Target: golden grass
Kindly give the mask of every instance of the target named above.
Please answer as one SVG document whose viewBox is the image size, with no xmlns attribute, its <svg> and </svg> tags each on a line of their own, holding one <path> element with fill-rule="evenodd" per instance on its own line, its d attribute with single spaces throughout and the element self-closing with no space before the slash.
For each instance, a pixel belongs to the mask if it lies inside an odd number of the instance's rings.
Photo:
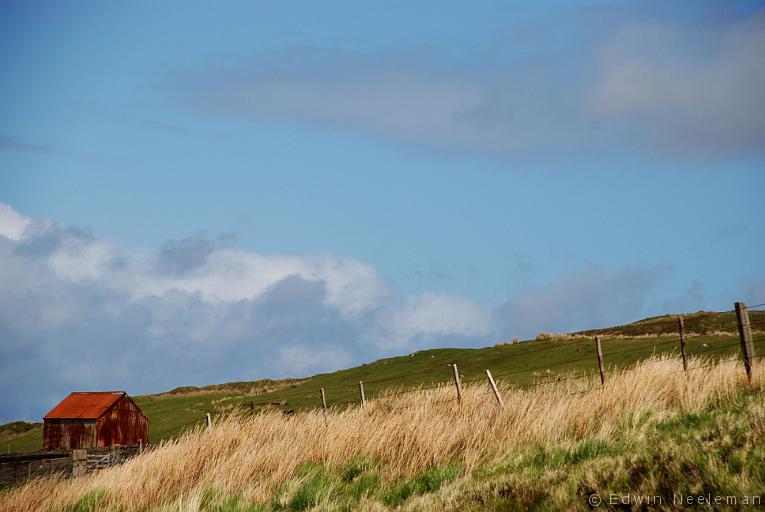
<svg viewBox="0 0 765 512">
<path fill-rule="evenodd" d="M 309 460 L 338 468 L 360 453 L 382 462 L 387 477 L 410 476 L 434 465 L 459 460 L 465 473 L 487 462 L 506 456 L 516 446 L 536 442 L 555 442 L 592 437 L 611 438 L 622 427 L 628 412 L 651 411 L 652 422 L 669 416 L 680 410 L 693 411 L 712 401 L 725 399 L 747 384 L 741 362 L 732 356 L 712 365 L 706 358 L 692 359 L 690 376 L 687 380 L 678 357 L 655 356 L 640 363 L 636 367 L 609 375 L 605 388 L 599 389 L 599 381 L 569 380 L 525 390 L 501 387 L 506 406 L 501 412 L 486 384 L 465 387 L 463 404 L 448 400 L 454 397 L 453 387 L 417 392 L 370 402 L 365 409 L 331 410 L 325 416 L 320 410 L 285 416 L 278 412 L 263 413 L 251 418 L 231 416 L 209 429 L 197 430 L 122 465 L 89 476 L 66 480 L 42 479 L 1 495 L 0 511 L 48 510 L 74 503 L 91 490 L 108 489 L 107 503 L 129 511 L 173 506 L 183 510 L 197 510 L 204 490 L 212 486 L 229 493 L 240 493 L 244 501 L 269 502 L 283 483 L 291 478 L 298 465 Z M 753 385 L 763 389 L 765 365 L 756 364 Z M 595 391 L 578 393 L 592 385 Z"/>
</svg>

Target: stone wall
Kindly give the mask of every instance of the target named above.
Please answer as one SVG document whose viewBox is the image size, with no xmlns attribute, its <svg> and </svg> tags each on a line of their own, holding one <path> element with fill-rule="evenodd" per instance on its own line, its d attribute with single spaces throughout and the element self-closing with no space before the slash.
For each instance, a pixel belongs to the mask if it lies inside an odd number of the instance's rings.
<svg viewBox="0 0 765 512">
<path fill-rule="evenodd" d="M 0 485 L 5 485 L 21 483 L 36 477 L 51 476 L 69 477 L 82 475 L 120 463 L 138 454 L 140 450 L 138 446 L 116 446 L 111 448 L 96 448 L 76 450 L 48 450 L 19 453 L 0 454 Z"/>
</svg>

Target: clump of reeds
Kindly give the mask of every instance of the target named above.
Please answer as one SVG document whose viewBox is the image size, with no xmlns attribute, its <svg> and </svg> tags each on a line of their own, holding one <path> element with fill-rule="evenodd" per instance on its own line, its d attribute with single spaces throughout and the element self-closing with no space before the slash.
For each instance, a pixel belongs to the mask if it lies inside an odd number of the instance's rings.
<svg viewBox="0 0 765 512">
<path fill-rule="evenodd" d="M 657 356 L 642 361 L 630 369 L 609 373 L 602 389 L 598 376 L 547 383 L 523 390 L 499 384 L 506 406 L 500 410 L 487 383 L 466 385 L 461 402 L 456 401 L 454 387 L 423 390 L 368 402 L 365 408 L 301 412 L 288 416 L 276 411 L 259 413 L 251 417 L 233 415 L 216 423 L 211 429 L 197 429 L 121 465 L 77 479 L 39 479 L 0 497 L 0 511 L 47 510 L 68 506 L 89 493 L 108 490 L 102 505 L 129 511 L 174 506 L 187 510 L 197 510 L 206 489 L 214 488 L 237 495 L 250 502 L 267 503 L 302 463 L 311 462 L 339 468 L 358 455 L 379 461 L 387 479 L 413 475 L 436 465 L 458 462 L 464 473 L 508 454 L 515 447 L 529 443 L 575 440 L 587 437 L 609 438 L 617 434 L 629 412 L 650 411 L 654 422 L 679 410 L 690 411 L 732 395 L 747 384 L 741 361 L 731 356 L 716 363 L 704 358 L 692 359 L 687 378 L 677 357 Z M 763 364 L 754 367 L 753 386 L 763 386 Z"/>
</svg>

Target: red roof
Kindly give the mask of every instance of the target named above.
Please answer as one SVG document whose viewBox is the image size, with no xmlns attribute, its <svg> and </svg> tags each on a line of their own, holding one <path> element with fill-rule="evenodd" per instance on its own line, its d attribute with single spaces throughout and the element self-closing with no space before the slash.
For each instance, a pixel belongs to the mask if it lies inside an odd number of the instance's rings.
<svg viewBox="0 0 765 512">
<path fill-rule="evenodd" d="M 122 397 L 127 393 L 120 391 L 114 391 L 112 392 L 73 392 L 49 412 L 43 419 L 97 419 Z"/>
</svg>

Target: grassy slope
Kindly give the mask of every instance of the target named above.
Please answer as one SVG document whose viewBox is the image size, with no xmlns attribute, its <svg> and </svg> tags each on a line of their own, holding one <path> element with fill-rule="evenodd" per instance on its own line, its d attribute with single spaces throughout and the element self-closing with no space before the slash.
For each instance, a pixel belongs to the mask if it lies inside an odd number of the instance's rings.
<svg viewBox="0 0 765 512">
<path fill-rule="evenodd" d="M 134 399 L 150 420 L 150 440 L 155 443 L 173 437 L 194 426 L 202 423 L 206 412 L 217 414 L 235 407 L 246 407 L 251 400 L 261 407 L 276 404 L 284 410 L 310 408 L 320 406 L 319 389 L 325 387 L 328 405 L 343 406 L 358 401 L 358 381 L 364 381 L 367 398 L 373 398 L 393 387 L 404 388 L 450 381 L 452 371 L 446 364 L 456 362 L 464 379 L 484 379 L 484 369 L 489 369 L 500 380 L 522 386 L 530 384 L 541 376 L 598 370 L 591 340 L 577 339 L 568 341 L 537 341 L 477 349 L 440 349 L 420 351 L 413 355 L 390 358 L 336 372 L 317 375 L 303 381 L 289 382 L 289 386 L 272 392 L 252 394 L 252 382 L 212 388 L 201 394 L 194 387 L 189 395 L 181 389 L 169 394 L 139 396 Z M 605 365 L 616 367 L 626 366 L 653 353 L 679 352 L 679 344 L 673 336 L 636 339 L 606 339 L 603 343 Z M 701 336 L 688 340 L 688 352 L 692 355 L 721 356 L 738 352 L 738 338 L 734 336 Z M 676 327 L 675 317 L 664 316 L 598 331 L 597 334 L 618 334 L 634 336 L 671 332 L 669 325 Z M 730 331 L 730 313 L 699 313 L 686 316 L 686 331 L 697 332 Z M 18 451 L 39 449 L 42 433 L 39 427 L 9 439 L 0 437 L 0 449 Z M 752 311 L 752 323 L 765 319 L 765 312 Z"/>
<path fill-rule="evenodd" d="M 738 506 L 746 505 L 745 500 L 759 499 L 759 506 L 765 505 L 765 443 L 765 407 L 762 391 L 742 391 L 734 399 L 708 405 L 703 411 L 672 416 L 647 427 L 642 425 L 648 418 L 636 416 L 626 419 L 613 442 L 587 438 L 575 443 L 541 444 L 522 448 L 504 460 L 480 469 L 463 481 L 414 503 L 416 509 L 449 510 L 588 510 L 588 501 L 594 494 L 599 497 L 604 508 L 673 510 L 703 508 L 709 505 L 677 505 L 675 496 L 694 497 L 718 496 L 725 500 L 711 509 L 731 509 L 738 508 L 726 500 L 736 497 Z"/>
<path fill-rule="evenodd" d="M 738 499 L 738 506 L 746 505 L 745 500 L 760 500 L 759 505 L 765 505 L 765 443 L 765 409 L 760 391 L 743 391 L 730 400 L 711 403 L 700 412 L 673 415 L 657 422 L 650 421 L 648 412 L 636 413 L 624 418 L 611 441 L 589 437 L 575 442 L 541 443 L 518 448 L 502 459 L 485 465 L 462 477 L 458 463 L 441 465 L 386 486 L 366 458 L 354 458 L 338 471 L 319 464 L 305 464 L 294 474 L 294 481 L 283 485 L 286 494 L 261 507 L 249 505 L 226 493 L 208 492 L 209 504 L 202 510 L 304 510 L 319 505 L 331 510 L 354 510 L 358 509 L 440 511 L 591 510 L 587 502 L 596 494 L 603 508 L 666 510 L 704 508 L 675 504 L 676 496 L 695 497 L 719 496 L 723 499 Z M 732 509 L 737 507 L 723 503 L 713 509 Z"/>
</svg>

